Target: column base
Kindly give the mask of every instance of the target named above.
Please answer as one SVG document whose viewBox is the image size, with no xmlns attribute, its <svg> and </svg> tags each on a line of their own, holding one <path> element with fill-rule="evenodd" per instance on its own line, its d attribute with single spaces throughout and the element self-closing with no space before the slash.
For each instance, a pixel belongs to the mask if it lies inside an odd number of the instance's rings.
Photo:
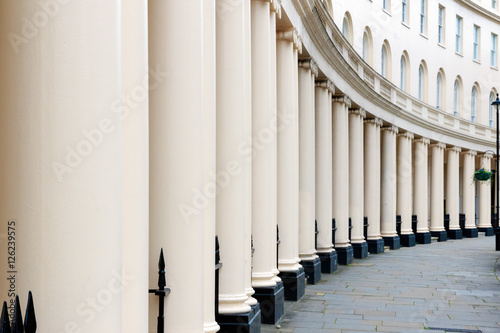
<svg viewBox="0 0 500 333">
<path fill-rule="evenodd" d="M 384 246 L 389 246 L 391 250 L 396 250 L 400 249 L 400 240 L 399 236 L 394 236 L 390 237 L 383 237 L 384 242 Z"/>
<path fill-rule="evenodd" d="M 368 248 L 369 253 L 374 254 L 384 253 L 384 240 L 380 238 L 380 239 L 371 240 L 367 240 Z"/>
<path fill-rule="evenodd" d="M 327 253 L 317 253 L 320 259 L 321 263 L 321 273 L 328 274 L 330 274 L 336 271 L 338 267 L 338 262 L 336 250 L 331 252 Z"/>
<path fill-rule="evenodd" d="M 351 246 L 352 244 L 354 258 L 359 259 L 363 259 L 367 257 L 368 255 L 368 244 L 365 242 L 361 243 L 352 243 Z"/>
<path fill-rule="evenodd" d="M 247 313 L 241 314 L 219 314 L 216 319 L 220 327 L 219 333 L 261 333 L 261 312 L 260 307 L 258 302 L 257 304 L 251 307 L 251 311 Z"/>
<path fill-rule="evenodd" d="M 315 258 L 314 260 L 301 261 L 300 263 L 303 267 L 306 275 L 307 280 L 309 284 L 314 284 L 318 283 L 321 279 L 321 262 L 319 258 Z"/>
<path fill-rule="evenodd" d="M 347 246 L 349 247 L 342 247 L 336 248 L 336 250 L 338 257 L 338 264 L 341 265 L 348 265 L 354 262 L 353 250 L 352 246 Z"/>
<path fill-rule="evenodd" d="M 414 247 L 416 244 L 416 238 L 414 234 L 402 234 L 400 237 L 400 242 L 401 246 L 406 247 Z"/>
<path fill-rule="evenodd" d="M 472 229 L 465 228 L 463 231 L 463 236 L 467 238 L 477 238 L 478 236 L 478 229 L 476 228 L 470 228 Z"/>
<path fill-rule="evenodd" d="M 430 244 L 431 242 L 431 237 L 432 237 L 430 232 L 426 232 L 422 233 L 417 233 L 416 236 L 416 242 L 419 244 Z"/>
<path fill-rule="evenodd" d="M 463 238 L 463 234 L 461 229 L 455 229 L 451 230 L 448 230 L 447 232 L 447 236 L 449 239 L 453 239 L 458 240 L 456 239 L 461 239 Z"/>
<path fill-rule="evenodd" d="M 442 242 L 447 241 L 447 233 L 444 229 L 443 231 L 431 231 L 431 235 L 432 237 L 436 237 L 438 238 L 438 242 Z"/>
<path fill-rule="evenodd" d="M 275 286 L 271 287 L 262 287 L 254 288 L 255 292 L 256 293 L 252 296 L 258 300 L 261 308 L 261 323 L 266 324 L 274 325 L 281 319 L 284 314 L 284 299 L 285 291 L 284 287 L 283 282 L 278 282 Z"/>
<path fill-rule="evenodd" d="M 478 228 L 478 232 L 484 232 L 485 234 L 485 236 L 494 236 L 494 231 L 493 227 L 486 227 L 484 228 Z"/>
<path fill-rule="evenodd" d="M 305 273 L 304 268 L 300 268 L 300 269 L 296 271 L 286 272 L 280 272 L 279 276 L 282 280 L 284 285 L 285 291 L 285 300 L 294 301 L 298 301 L 305 293 Z"/>
</svg>

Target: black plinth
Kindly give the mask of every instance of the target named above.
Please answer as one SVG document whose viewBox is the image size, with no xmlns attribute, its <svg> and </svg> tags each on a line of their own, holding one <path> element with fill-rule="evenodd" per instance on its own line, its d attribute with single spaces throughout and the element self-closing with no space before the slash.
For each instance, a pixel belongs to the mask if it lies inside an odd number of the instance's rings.
<svg viewBox="0 0 500 333">
<path fill-rule="evenodd" d="M 396 250 L 400 249 L 400 240 L 399 236 L 394 236 L 390 237 L 383 237 L 384 243 L 385 246 L 389 246 L 391 250 Z"/>
<path fill-rule="evenodd" d="M 416 236 L 416 242 L 419 244 L 430 244 L 431 242 L 431 237 L 432 237 L 430 232 L 427 232 L 423 233 L 417 233 Z"/>
<path fill-rule="evenodd" d="M 317 253 L 320 259 L 321 263 L 321 273 L 328 274 L 330 274 L 337 270 L 338 264 L 336 251 L 331 251 L 333 252 L 325 253 Z"/>
<path fill-rule="evenodd" d="M 406 247 L 414 247 L 416 244 L 416 238 L 414 234 L 402 234 L 400 237 L 400 242 L 401 246 Z"/>
<path fill-rule="evenodd" d="M 258 302 L 254 307 L 253 305 L 250 312 L 242 314 L 219 314 L 216 319 L 216 320 L 220 327 L 219 333 L 261 333 L 261 311 Z"/>
<path fill-rule="evenodd" d="M 443 231 L 431 231 L 431 236 L 433 237 L 437 237 L 439 242 L 447 241 L 447 233 L 444 229 Z"/>
<path fill-rule="evenodd" d="M 347 247 L 342 247 L 336 248 L 337 255 L 338 257 L 338 264 L 341 265 L 348 265 L 352 263 L 353 263 L 354 259 L 353 249 L 351 245 Z"/>
<path fill-rule="evenodd" d="M 367 240 L 368 248 L 369 253 L 374 254 L 384 253 L 384 240 L 380 238 L 381 239 L 371 240 Z"/>
<path fill-rule="evenodd" d="M 305 293 L 305 277 L 306 277 L 305 273 L 304 268 L 300 268 L 299 270 L 290 272 L 280 272 L 279 276 L 282 280 L 284 285 L 285 291 L 285 300 L 294 301 L 298 301 Z"/>
<path fill-rule="evenodd" d="M 493 227 L 488 227 L 486 228 L 478 228 L 478 232 L 484 232 L 485 234 L 485 236 L 494 236 L 494 231 Z"/>
<path fill-rule="evenodd" d="M 359 259 L 363 259 L 367 257 L 368 255 L 368 244 L 365 242 L 361 243 L 352 243 L 351 246 L 352 244 L 354 258 Z"/>
<path fill-rule="evenodd" d="M 254 288 L 255 293 L 254 293 L 253 297 L 258 300 L 260 305 L 261 311 L 261 322 L 264 324 L 269 324 L 274 325 L 281 319 L 284 314 L 284 297 L 285 291 L 284 287 L 283 282 L 278 282 L 275 286 L 271 287 L 260 287 Z"/>
<path fill-rule="evenodd" d="M 303 266 L 306 276 L 307 280 L 309 284 L 314 284 L 318 283 L 321 279 L 321 262 L 319 258 L 317 258 L 313 260 L 302 261 L 299 263 Z"/>
<path fill-rule="evenodd" d="M 448 239 L 461 239 L 463 238 L 463 234 L 461 229 L 452 229 L 454 230 L 449 230 L 447 231 L 447 235 Z"/>
<path fill-rule="evenodd" d="M 478 229 L 476 228 L 465 228 L 463 231 L 463 236 L 467 238 L 477 238 L 478 236 Z"/>
</svg>

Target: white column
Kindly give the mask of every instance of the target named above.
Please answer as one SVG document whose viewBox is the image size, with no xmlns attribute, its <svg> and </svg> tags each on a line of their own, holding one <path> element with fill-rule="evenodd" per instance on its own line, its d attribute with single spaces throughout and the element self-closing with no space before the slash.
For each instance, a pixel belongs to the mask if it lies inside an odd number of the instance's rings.
<svg viewBox="0 0 500 333">
<path fill-rule="evenodd" d="M 332 215 L 336 222 L 335 246 L 337 249 L 350 246 L 348 235 L 349 203 L 349 143 L 349 138 L 348 109 L 351 105 L 351 99 L 343 94 L 342 96 L 334 96 L 332 100 L 332 157 L 333 161 L 332 174 Z"/>
<path fill-rule="evenodd" d="M 396 230 L 396 212 L 397 186 L 396 182 L 397 178 L 396 161 L 396 136 L 398 133 L 398 128 L 394 126 L 385 126 L 381 128 L 381 211 L 381 233 L 383 238 L 388 237 L 393 238 L 398 236 Z"/>
<path fill-rule="evenodd" d="M 277 33 L 277 106 L 279 111 L 278 116 L 278 223 L 280 231 L 280 240 L 278 268 L 281 271 L 297 271 L 300 267 L 298 253 L 298 229 L 299 213 L 298 209 L 299 201 L 299 162 L 298 153 L 299 149 L 298 134 L 298 107 L 296 78 L 298 62 L 294 54 L 296 47 L 300 42 L 294 29 Z"/>
<path fill-rule="evenodd" d="M 412 141 L 414 137 L 413 133 L 407 132 L 403 133 L 399 133 L 397 137 L 397 215 L 401 215 L 401 235 L 408 235 L 413 234 L 412 227 Z"/>
<path fill-rule="evenodd" d="M 269 254 L 276 248 L 277 200 L 277 162 L 276 111 L 272 106 L 273 91 L 275 87 L 269 74 L 272 70 L 271 65 L 275 59 L 271 59 L 271 33 L 270 6 L 269 1 L 251 0 L 252 12 L 252 134 L 254 141 L 252 167 L 252 229 L 255 252 L 253 258 L 252 286 L 258 287 L 276 286 L 275 276 L 273 269 L 276 265 L 276 257 Z"/>
<path fill-rule="evenodd" d="M 204 183 L 213 186 L 216 184 L 212 177 L 216 172 L 216 104 L 215 41 L 215 0 L 204 0 L 203 4 L 204 8 L 203 13 L 204 39 L 204 106 Z M 204 211 L 204 303 L 204 333 L 216 333 L 220 328 L 215 319 L 215 297 L 219 297 L 215 293 L 215 273 L 214 269 L 216 224 L 216 200 L 212 191 L 212 195 L 206 203 Z"/>
<path fill-rule="evenodd" d="M 166 299 L 166 331 L 202 331 L 205 325 L 203 302 L 192 303 L 192 299 L 204 294 L 203 286 L 204 262 L 204 207 L 215 189 L 205 184 L 204 137 L 205 122 L 204 85 L 204 44 L 203 21 L 198 18 L 203 16 L 203 2 L 199 1 L 191 5 L 187 12 L 184 3 L 159 1 L 149 1 L 149 12 L 150 50 L 149 63 L 164 69 L 168 74 L 163 84 L 150 91 L 150 255 L 149 259 L 150 287 L 155 287 L 158 277 L 158 256 L 160 248 L 164 248 L 166 267 L 167 286 L 173 291 Z M 150 332 L 156 330 L 157 307 L 158 297 L 150 296 Z M 177 30 L 169 29 L 173 24 L 184 32 L 181 36 Z M 183 309 L 190 308 L 189 316 Z M 187 249 L 179 254 L 178 248 Z"/>
<path fill-rule="evenodd" d="M 331 97 L 334 92 L 334 86 L 332 82 L 327 79 L 322 81 L 318 81 L 315 90 L 315 108 L 316 154 L 316 217 L 318 225 L 317 253 L 329 253 L 335 251 L 333 248 L 332 231 L 332 108 Z"/>
<path fill-rule="evenodd" d="M 430 232 L 437 232 L 444 231 L 444 158 L 444 151 L 447 146 L 443 143 L 435 143 L 430 145 L 431 151 L 431 163 L 430 186 Z"/>
<path fill-rule="evenodd" d="M 479 184 L 479 215 L 478 228 L 484 229 L 492 227 L 491 222 L 491 201 L 492 197 L 491 190 L 491 181 L 480 181 Z M 491 171 L 491 163 L 493 156 L 491 153 L 482 153 L 480 163 L 480 168 L 483 168 L 488 171 Z"/>
<path fill-rule="evenodd" d="M 364 232 L 364 174 L 363 170 L 364 166 L 363 161 L 363 124 L 366 117 L 366 111 L 360 108 L 349 110 L 349 197 L 349 214 L 352 220 L 351 243 L 365 243 Z"/>
<path fill-rule="evenodd" d="M 221 261 L 223 265 L 220 272 L 219 311 L 222 314 L 244 313 L 250 311 L 250 306 L 246 303 L 248 299 L 247 267 L 249 263 L 248 224 L 247 218 L 251 218 L 251 188 L 248 177 L 251 166 L 251 143 L 247 142 L 251 134 L 251 115 L 248 106 L 250 89 L 247 78 L 247 62 L 251 60 L 247 58 L 246 22 L 249 2 L 247 0 L 234 3 L 230 10 L 224 10 L 224 7 L 217 7 L 216 24 L 216 80 L 217 84 L 216 105 L 217 176 L 219 180 L 216 205 L 217 232 L 219 236 Z"/>
<path fill-rule="evenodd" d="M 123 245 L 123 274 L 136 276 L 135 282 L 123 289 L 123 325 L 122 329 L 123 333 L 142 332 L 148 332 L 148 310 L 149 296 L 143 291 L 149 289 L 149 267 L 147 258 L 149 257 L 149 134 L 148 121 L 149 113 L 148 92 L 148 21 L 147 0 L 132 2 L 122 0 L 122 22 L 128 22 L 122 25 L 122 94 L 137 99 L 127 118 L 123 122 Z"/>
<path fill-rule="evenodd" d="M 271 95 L 271 104 L 272 110 L 276 120 L 278 115 L 277 110 L 277 79 L 276 46 L 277 48 L 276 39 L 276 20 L 281 18 L 281 5 L 280 0 L 271 0 L 270 11 L 270 55 L 271 67 L 270 65 L 271 89 L 270 91 Z M 277 265 L 277 246 L 275 246 L 269 251 L 268 255 L 273 259 L 272 267 L 272 271 L 275 275 L 273 279 L 274 281 L 279 282 L 282 280 L 278 277 L 279 271 Z M 278 233 L 277 232 L 277 215 L 276 217 L 274 234 Z M 277 206 L 277 197 L 275 203 Z"/>
<path fill-rule="evenodd" d="M 300 61 L 298 70 L 299 76 L 299 256 L 301 260 L 307 261 L 311 261 L 317 258 L 315 246 L 315 109 L 314 102 L 315 78 L 318 73 L 318 69 L 313 59 Z"/>
<path fill-rule="evenodd" d="M 368 231 L 367 240 L 377 240 L 381 239 L 380 226 L 380 173 L 381 169 L 380 154 L 380 128 L 383 122 L 380 119 L 374 118 L 364 120 L 364 180 L 365 184 L 364 197 L 364 208 L 365 216 L 368 217 Z"/>
<path fill-rule="evenodd" d="M 418 224 L 417 225 L 417 233 L 429 233 L 428 222 L 428 146 L 430 142 L 426 137 L 414 140 L 413 148 L 413 168 L 414 172 L 413 189 L 413 212 L 417 217 Z"/>
<path fill-rule="evenodd" d="M 103 2 L 92 0 L 56 5 L 49 10 L 59 13 L 50 17 L 44 10 L 45 4 L 35 5 L 19 2 L 0 2 L 0 50 L 2 81 L 0 92 L 0 154 L 3 160 L 0 175 L 0 241 L 2 270 L 1 293 L 6 302 L 10 285 L 6 277 L 8 254 L 8 232 L 15 236 L 15 263 L 11 262 L 15 277 L 15 293 L 19 294 L 24 309 L 29 289 L 33 292 L 39 329 L 48 332 L 80 331 L 122 333 L 123 313 L 122 301 L 124 289 L 131 285 L 135 297 L 136 286 L 145 285 L 143 273 L 137 276 L 123 275 L 122 267 L 124 197 L 122 190 L 124 173 L 121 167 L 124 156 L 120 97 L 122 92 L 121 67 L 121 4 L 117 1 Z M 47 23 L 41 29 L 36 28 L 31 18 Z M 135 223 L 144 223 L 140 202 L 137 207 L 141 220 Z M 139 295 L 138 303 L 144 307 L 144 297 Z M 144 136 L 138 136 L 139 144 L 144 144 Z M 34 31 L 24 27 L 33 25 Z M 136 83 L 142 87 L 143 81 Z"/>
<path fill-rule="evenodd" d="M 475 220 L 475 181 L 473 180 L 473 176 L 475 169 L 475 158 L 478 152 L 471 150 L 462 153 L 463 157 L 463 169 L 462 182 L 463 186 L 462 205 L 462 211 L 466 216 L 465 229 L 476 229 Z"/>
<path fill-rule="evenodd" d="M 446 194 L 446 210 L 449 215 L 450 220 L 449 225 L 449 230 L 460 230 L 459 219 L 459 202 L 460 198 L 459 187 L 459 163 L 461 148 L 459 147 L 452 147 L 447 149 L 447 171 Z"/>
</svg>

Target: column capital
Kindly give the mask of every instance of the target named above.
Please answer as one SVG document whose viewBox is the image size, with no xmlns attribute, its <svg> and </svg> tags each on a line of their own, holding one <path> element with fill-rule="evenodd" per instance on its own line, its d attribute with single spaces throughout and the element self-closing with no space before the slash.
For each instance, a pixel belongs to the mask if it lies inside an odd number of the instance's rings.
<svg viewBox="0 0 500 333">
<path fill-rule="evenodd" d="M 302 40 L 300 36 L 300 35 L 297 34 L 297 39 L 294 43 L 294 50 L 297 50 L 299 54 L 302 54 Z"/>
<path fill-rule="evenodd" d="M 446 149 L 446 144 L 441 142 L 436 142 L 431 144 L 430 143 L 430 147 L 435 147 L 443 149 L 443 150 Z"/>
<path fill-rule="evenodd" d="M 276 14 L 279 20 L 281 17 L 281 0 L 271 0 L 271 7 L 270 5 L 271 12 Z"/>
<path fill-rule="evenodd" d="M 381 119 L 377 118 L 369 118 L 371 119 L 366 119 L 365 118 L 364 123 L 371 123 L 376 125 L 377 126 L 381 127 L 383 125 L 383 121 Z"/>
<path fill-rule="evenodd" d="M 381 131 L 390 131 L 396 134 L 398 134 L 399 130 L 399 128 L 393 125 L 388 125 L 390 126 L 383 126 L 381 127 Z"/>
<path fill-rule="evenodd" d="M 493 153 L 489 152 L 484 152 L 486 153 L 482 153 L 481 156 L 483 158 L 492 159 L 494 155 Z"/>
<path fill-rule="evenodd" d="M 402 132 L 397 135 L 399 137 L 405 137 L 412 140 L 414 139 L 414 134 L 410 132 L 406 131 L 407 132 Z"/>
<path fill-rule="evenodd" d="M 349 110 L 349 114 L 355 114 L 361 116 L 363 119 L 366 118 L 366 111 L 362 108 L 350 108 Z"/>
<path fill-rule="evenodd" d="M 477 151 L 473 150 L 466 150 L 468 151 L 463 151 L 462 154 L 466 155 L 475 156 L 477 155 Z"/>
<path fill-rule="evenodd" d="M 282 40 L 287 41 L 291 43 L 296 44 L 298 40 L 298 35 L 295 28 L 293 28 L 288 30 L 282 31 L 277 31 L 276 35 L 276 39 L 278 40 Z"/>
<path fill-rule="evenodd" d="M 430 140 L 427 138 L 418 138 L 420 139 L 415 139 L 414 142 L 421 143 L 425 144 L 423 145 L 428 145 L 430 144 Z"/>
<path fill-rule="evenodd" d="M 313 58 L 308 58 L 310 59 L 299 60 L 299 62 L 298 66 L 301 68 L 303 68 L 311 70 L 312 74 L 316 77 L 318 76 L 319 69 L 316 62 L 315 62 Z"/>
<path fill-rule="evenodd" d="M 453 151 L 459 153 L 461 152 L 461 147 L 455 146 L 450 147 L 446 148 L 447 151 Z"/>
<path fill-rule="evenodd" d="M 328 79 L 324 80 L 316 80 L 316 87 L 321 87 L 327 89 L 330 93 L 334 94 L 335 92 L 335 87 L 332 81 Z"/>
<path fill-rule="evenodd" d="M 346 95 L 335 95 L 333 96 L 332 97 L 332 102 L 344 103 L 346 105 L 350 108 L 351 106 L 351 98 Z"/>
</svg>

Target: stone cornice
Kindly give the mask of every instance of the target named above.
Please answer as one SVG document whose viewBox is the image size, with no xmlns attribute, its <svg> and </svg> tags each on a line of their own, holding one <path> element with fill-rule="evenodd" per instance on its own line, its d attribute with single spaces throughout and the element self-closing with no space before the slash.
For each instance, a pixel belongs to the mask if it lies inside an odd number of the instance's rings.
<svg viewBox="0 0 500 333">
<path fill-rule="evenodd" d="M 441 142 L 436 142 L 431 144 L 430 143 L 430 147 L 436 147 L 444 150 L 445 148 L 446 150 L 446 144 Z"/>
<path fill-rule="evenodd" d="M 427 138 L 422 138 L 424 137 L 417 139 L 414 140 L 414 142 L 419 143 L 421 143 L 425 145 L 429 145 L 430 144 L 430 140 Z"/>
<path fill-rule="evenodd" d="M 299 60 L 299 64 L 298 65 L 299 67 L 311 70 L 312 74 L 316 77 L 318 76 L 318 72 L 319 70 L 317 65 L 314 59 L 310 58 L 310 59 Z"/>
<path fill-rule="evenodd" d="M 383 126 L 381 127 L 381 131 L 387 131 L 392 132 L 396 134 L 398 134 L 399 130 L 399 128 L 398 127 L 391 125 L 387 125 L 389 126 Z"/>
<path fill-rule="evenodd" d="M 381 119 L 377 118 L 369 118 L 371 119 L 366 119 L 365 118 L 364 123 L 369 123 L 374 124 L 379 127 L 381 127 L 383 125 L 383 121 Z"/>
<path fill-rule="evenodd" d="M 351 99 L 346 95 L 336 95 L 332 96 L 332 102 L 336 102 L 345 104 L 346 105 L 350 108 L 351 106 Z"/>
<path fill-rule="evenodd" d="M 459 153 L 461 152 L 462 148 L 457 146 L 453 146 L 446 149 L 448 151 L 453 151 Z"/>
<path fill-rule="evenodd" d="M 316 83 L 316 87 L 321 87 L 327 89 L 330 93 L 334 94 L 335 92 L 335 87 L 332 81 L 327 79 L 325 80 L 317 80 Z"/>
<path fill-rule="evenodd" d="M 366 119 L 366 111 L 364 109 L 360 108 L 350 108 L 349 110 L 349 114 L 354 114 L 358 115 L 364 119 L 365 117 Z"/>
<path fill-rule="evenodd" d="M 412 140 L 414 139 L 414 134 L 411 132 L 406 131 L 406 132 L 399 133 L 397 136 L 400 137 L 405 137 Z"/>
</svg>

